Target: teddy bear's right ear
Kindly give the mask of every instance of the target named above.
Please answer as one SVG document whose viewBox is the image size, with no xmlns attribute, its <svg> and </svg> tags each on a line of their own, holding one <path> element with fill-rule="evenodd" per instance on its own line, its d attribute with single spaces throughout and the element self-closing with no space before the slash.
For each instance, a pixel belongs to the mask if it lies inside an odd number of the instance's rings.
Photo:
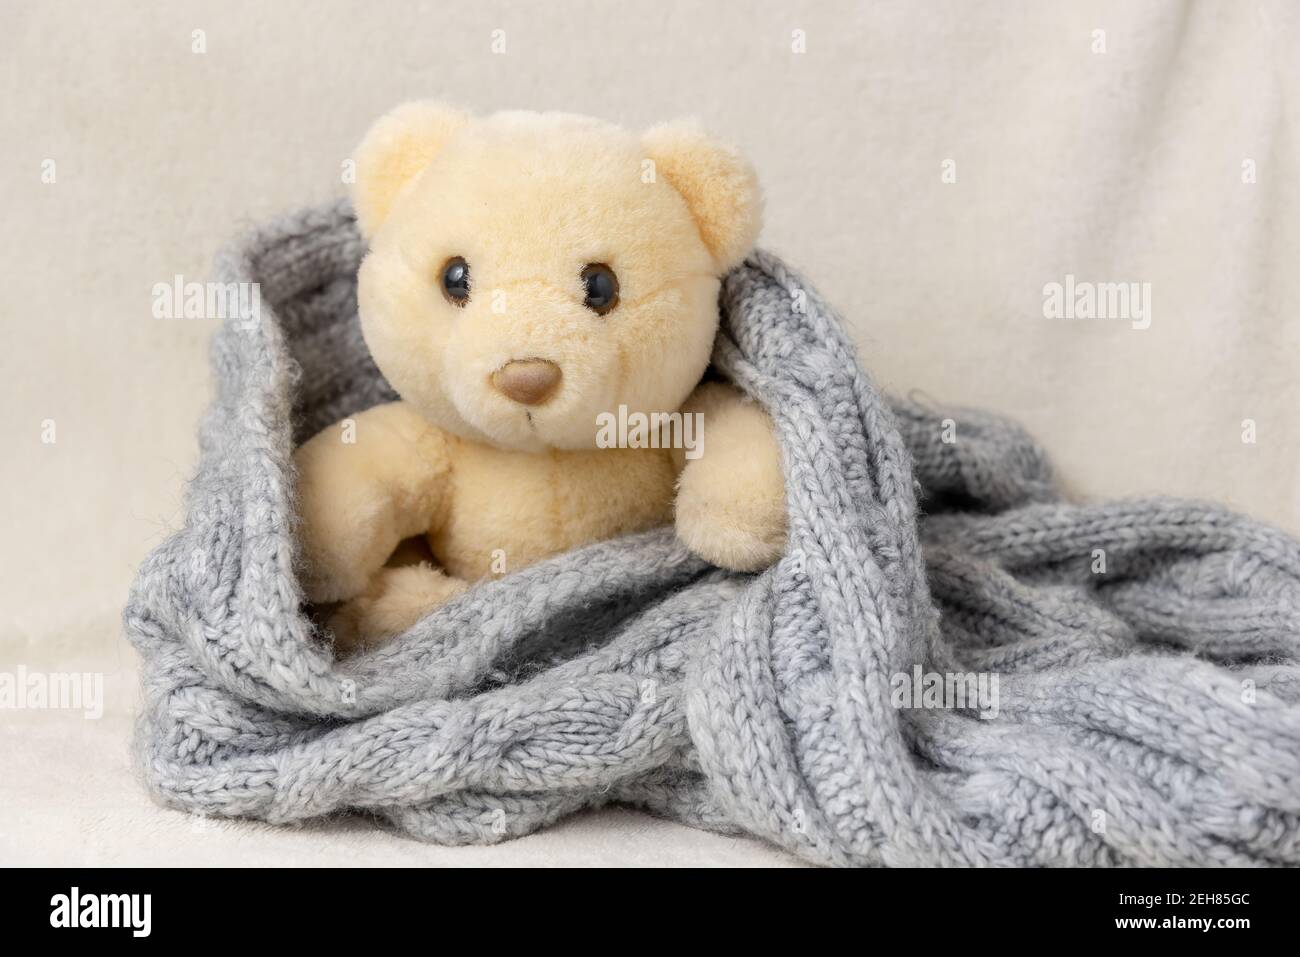
<svg viewBox="0 0 1300 957">
<path fill-rule="evenodd" d="M 435 101 L 415 101 L 398 106 L 373 124 L 355 151 L 356 175 L 353 191 L 353 203 L 363 235 L 369 238 L 375 233 L 386 218 L 399 194 L 433 159 L 453 134 L 470 120 L 468 114 Z"/>
</svg>

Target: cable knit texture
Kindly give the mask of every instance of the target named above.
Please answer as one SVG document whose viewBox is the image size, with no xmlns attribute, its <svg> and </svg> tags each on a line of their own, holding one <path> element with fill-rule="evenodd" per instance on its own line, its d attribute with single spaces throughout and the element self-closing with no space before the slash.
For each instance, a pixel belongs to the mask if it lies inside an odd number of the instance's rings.
<svg viewBox="0 0 1300 957">
<path fill-rule="evenodd" d="M 813 862 L 843 865 L 1175 865 L 1300 863 L 1300 545 L 1277 530 L 1209 505 L 1163 498 L 1077 506 L 1060 501 L 1042 453 L 1019 428 L 990 414 L 886 398 L 862 371 L 836 315 L 797 273 L 761 251 L 725 279 L 714 367 L 769 409 L 778 429 L 787 484 L 789 550 L 759 576 L 723 573 L 690 556 L 668 529 L 596 545 L 471 588 L 382 649 L 336 663 L 324 631 L 306 616 L 295 570 L 293 445 L 327 425 L 393 396 L 367 355 L 356 320 L 355 273 L 364 249 L 349 209 L 341 204 L 288 217 L 249 237 L 220 261 L 222 280 L 261 283 L 262 314 L 229 322 L 213 342 L 217 396 L 205 418 L 185 527 L 145 560 L 125 614 L 127 632 L 144 659 L 145 700 L 137 746 L 146 781 L 159 801 L 200 814 L 291 822 L 350 809 L 373 813 L 420 840 L 483 843 L 525 834 L 582 808 L 622 801 L 704 828 L 760 835 Z M 896 688 L 920 671 L 997 679 L 997 708 L 900 706 Z"/>
</svg>

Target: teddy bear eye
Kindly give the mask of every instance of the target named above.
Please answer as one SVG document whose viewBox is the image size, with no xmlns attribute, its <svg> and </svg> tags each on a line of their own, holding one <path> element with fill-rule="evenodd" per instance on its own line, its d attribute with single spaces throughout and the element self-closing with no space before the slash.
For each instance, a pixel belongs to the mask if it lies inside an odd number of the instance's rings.
<svg viewBox="0 0 1300 957">
<path fill-rule="evenodd" d="M 585 306 L 600 315 L 605 315 L 617 306 L 619 295 L 619 285 L 617 277 L 613 270 L 603 263 L 593 263 L 584 267 L 581 274 L 586 293 L 584 301 Z"/>
<path fill-rule="evenodd" d="M 464 306 L 469 299 L 470 291 L 470 269 L 468 264 L 461 256 L 451 258 L 445 265 L 442 274 L 442 285 L 444 294 L 453 305 Z"/>
</svg>

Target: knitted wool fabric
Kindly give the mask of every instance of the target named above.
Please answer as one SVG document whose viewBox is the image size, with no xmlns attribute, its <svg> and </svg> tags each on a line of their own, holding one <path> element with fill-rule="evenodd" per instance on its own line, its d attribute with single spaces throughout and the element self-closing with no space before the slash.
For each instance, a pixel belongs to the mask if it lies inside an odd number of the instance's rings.
<svg viewBox="0 0 1300 957">
<path fill-rule="evenodd" d="M 221 263 L 222 281 L 261 283 L 261 321 L 231 321 L 213 343 L 218 396 L 204 419 L 186 526 L 145 560 L 124 617 L 142 659 L 146 699 L 137 737 L 140 763 L 158 801 L 197 813 L 290 822 L 351 808 L 374 812 L 417 838 L 446 843 L 488 842 L 526 833 L 581 808 L 622 801 L 701 827 L 759 835 L 815 862 L 844 865 L 1190 865 L 1300 862 L 1300 545 L 1280 532 L 1210 505 L 1163 499 L 1076 506 L 1059 501 L 1037 446 L 1011 423 L 967 409 L 940 413 L 880 394 L 860 368 L 837 318 L 809 285 L 774 257 L 759 252 L 725 279 L 715 367 L 767 408 L 778 428 L 787 486 L 789 550 L 773 568 L 754 577 L 714 570 L 685 552 L 668 529 L 596 545 L 474 587 L 380 650 L 338 663 L 308 617 L 295 573 L 292 447 L 321 428 L 393 395 L 367 355 L 356 318 L 355 273 L 364 249 L 346 205 L 291 216 L 250 237 Z M 924 673 L 996 680 L 997 700 L 943 707 L 896 696 L 901 683 Z"/>
</svg>

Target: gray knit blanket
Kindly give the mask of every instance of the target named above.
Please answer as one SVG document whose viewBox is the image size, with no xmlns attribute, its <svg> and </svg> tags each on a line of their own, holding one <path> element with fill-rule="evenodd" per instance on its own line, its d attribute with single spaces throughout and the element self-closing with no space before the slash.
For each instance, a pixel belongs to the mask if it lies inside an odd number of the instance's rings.
<svg viewBox="0 0 1300 957">
<path fill-rule="evenodd" d="M 365 351 L 356 316 L 355 277 L 364 248 L 345 205 L 285 218 L 247 238 L 219 263 L 223 282 L 260 282 L 261 316 L 235 317 L 214 338 L 217 395 L 201 426 L 201 460 L 189 491 L 187 524 L 144 561 L 125 613 L 126 631 L 143 659 L 144 703 L 136 744 L 145 780 L 159 802 L 198 814 L 292 822 L 345 811 L 366 813 L 420 839 L 448 844 L 489 842 L 525 834 L 581 809 L 620 802 L 708 829 L 759 836 L 816 863 L 840 865 L 1228 865 L 1300 863 L 1300 545 L 1279 531 L 1207 504 L 1161 498 L 1083 505 L 1062 502 L 1038 446 L 1012 423 L 975 410 L 941 410 L 881 394 L 862 369 L 836 315 L 798 273 L 761 251 L 725 279 L 714 367 L 768 409 L 778 428 L 787 486 L 789 551 L 761 575 L 724 573 L 689 555 L 668 529 L 595 545 L 474 587 L 380 650 L 335 662 L 324 627 L 309 617 L 295 573 L 293 446 L 325 426 L 393 395 Z"/>
</svg>

